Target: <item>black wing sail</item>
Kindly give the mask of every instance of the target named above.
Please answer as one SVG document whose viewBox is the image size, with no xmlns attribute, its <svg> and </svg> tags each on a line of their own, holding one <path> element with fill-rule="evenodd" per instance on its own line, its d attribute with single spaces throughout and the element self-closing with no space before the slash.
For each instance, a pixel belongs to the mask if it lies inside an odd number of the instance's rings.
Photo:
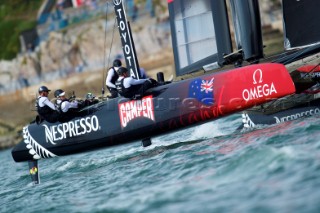
<svg viewBox="0 0 320 213">
<path fill-rule="evenodd" d="M 121 39 L 122 46 L 127 68 L 130 72 L 130 75 L 135 77 L 136 79 L 140 79 L 141 75 L 139 70 L 139 66 L 136 53 L 134 44 L 131 31 L 129 22 L 127 20 L 125 11 L 123 5 L 123 1 L 121 0 L 114 0 L 114 6 L 115 12 L 117 19 L 119 31 Z"/>
<path fill-rule="evenodd" d="M 283 13 L 285 40 L 285 49 L 290 49 L 295 48 L 302 47 L 315 44 L 320 42 L 320 24 L 319 20 L 320 16 L 319 10 L 320 6 L 320 1 L 308 0 L 303 1 L 299 1 L 283 0 Z"/>
</svg>

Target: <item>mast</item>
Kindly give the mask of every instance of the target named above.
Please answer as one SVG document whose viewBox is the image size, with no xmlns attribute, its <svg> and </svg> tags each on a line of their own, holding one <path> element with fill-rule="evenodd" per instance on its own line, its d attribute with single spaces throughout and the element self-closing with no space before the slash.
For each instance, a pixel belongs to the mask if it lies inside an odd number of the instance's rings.
<svg viewBox="0 0 320 213">
<path fill-rule="evenodd" d="M 259 0 L 231 0 L 230 3 L 232 12 L 235 31 L 236 44 L 238 49 L 243 51 L 243 59 L 250 62 L 254 62 L 262 58 L 263 58 L 263 48 L 262 33 L 260 13 L 259 6 Z"/>
<path fill-rule="evenodd" d="M 117 19 L 118 27 L 121 39 L 122 46 L 127 68 L 130 72 L 130 75 L 136 78 L 136 79 L 140 79 L 141 78 L 140 71 L 134 44 L 131 31 L 129 22 L 127 20 L 125 11 L 123 5 L 123 0 L 113 0 L 115 12 Z"/>
</svg>

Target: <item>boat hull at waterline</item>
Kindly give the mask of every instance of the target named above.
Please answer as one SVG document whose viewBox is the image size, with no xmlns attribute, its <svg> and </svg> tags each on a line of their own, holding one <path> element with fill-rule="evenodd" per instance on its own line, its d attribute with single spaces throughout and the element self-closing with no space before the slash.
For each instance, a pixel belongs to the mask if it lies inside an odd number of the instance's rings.
<svg viewBox="0 0 320 213">
<path fill-rule="evenodd" d="M 12 150 L 12 156 L 16 162 L 35 160 L 78 153 L 103 147 L 108 147 L 151 137 L 215 119 L 259 105 L 273 99 L 279 98 L 294 93 L 295 89 L 293 82 L 286 68 L 280 64 L 269 63 L 267 64 L 258 64 L 230 70 L 163 85 L 150 89 L 142 99 L 132 100 L 124 98 L 118 98 L 100 102 L 81 110 L 77 116 L 64 122 L 51 123 L 44 121 L 40 123 L 34 122 L 23 128 L 23 134 L 24 140 Z"/>
</svg>

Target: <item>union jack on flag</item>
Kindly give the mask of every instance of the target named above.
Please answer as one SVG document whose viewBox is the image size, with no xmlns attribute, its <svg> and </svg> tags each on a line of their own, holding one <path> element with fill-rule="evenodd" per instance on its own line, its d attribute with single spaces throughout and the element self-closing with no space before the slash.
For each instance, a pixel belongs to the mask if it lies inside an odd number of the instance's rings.
<svg viewBox="0 0 320 213">
<path fill-rule="evenodd" d="M 213 78 L 209 81 L 211 82 L 204 80 L 202 80 L 201 87 L 201 92 L 205 91 L 206 93 L 214 91 L 213 90 L 213 82 L 214 78 Z"/>
<path fill-rule="evenodd" d="M 214 100 L 213 87 L 214 78 L 213 78 L 210 80 L 203 80 L 199 78 L 197 78 L 190 83 L 189 88 L 189 97 L 197 100 L 203 104 L 208 105 L 210 106 L 214 104 Z"/>
</svg>

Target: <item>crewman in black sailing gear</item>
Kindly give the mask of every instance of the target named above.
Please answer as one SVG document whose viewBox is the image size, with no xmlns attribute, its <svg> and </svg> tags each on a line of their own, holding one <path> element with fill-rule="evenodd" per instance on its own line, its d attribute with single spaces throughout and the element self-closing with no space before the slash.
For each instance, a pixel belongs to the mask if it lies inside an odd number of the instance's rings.
<svg viewBox="0 0 320 213">
<path fill-rule="evenodd" d="M 118 76 L 117 72 L 118 70 L 122 65 L 121 61 L 119 59 L 115 59 L 113 62 L 113 67 L 111 67 L 108 71 L 107 77 L 106 80 L 106 85 L 108 89 L 111 94 L 112 95 L 107 97 L 109 98 L 114 98 L 118 97 L 118 93 L 116 88 L 115 83 L 119 76 Z"/>
<path fill-rule="evenodd" d="M 56 102 L 56 107 L 60 113 L 64 113 L 68 112 L 69 109 L 77 109 L 79 106 L 79 104 L 77 100 L 72 101 L 68 101 L 70 100 L 66 98 L 65 93 L 62 89 L 59 89 L 55 91 L 54 94 L 57 99 Z"/>
<path fill-rule="evenodd" d="M 48 95 L 51 90 L 50 90 L 45 86 L 40 86 L 38 90 L 39 95 L 37 99 L 36 100 L 36 105 L 37 111 L 41 119 L 40 120 L 44 119 L 49 122 L 55 122 L 58 120 L 59 114 L 54 104 L 48 99 Z"/>
<path fill-rule="evenodd" d="M 55 103 L 56 107 L 60 114 L 59 121 L 62 122 L 68 121 L 69 119 L 73 118 L 77 115 L 81 115 L 78 112 L 78 108 L 81 108 L 82 104 L 76 100 L 70 101 L 67 97 L 66 99 L 65 92 L 61 89 L 59 89 L 55 91 L 54 94 L 57 99 Z"/>
<path fill-rule="evenodd" d="M 121 96 L 128 98 L 139 98 L 143 96 L 146 90 L 153 87 L 157 85 L 157 83 L 154 79 L 148 78 L 150 79 L 138 79 L 140 80 L 135 79 L 130 76 L 129 75 L 128 71 L 125 67 L 121 67 L 118 71 L 119 77 L 115 84 L 118 92 Z"/>
</svg>

